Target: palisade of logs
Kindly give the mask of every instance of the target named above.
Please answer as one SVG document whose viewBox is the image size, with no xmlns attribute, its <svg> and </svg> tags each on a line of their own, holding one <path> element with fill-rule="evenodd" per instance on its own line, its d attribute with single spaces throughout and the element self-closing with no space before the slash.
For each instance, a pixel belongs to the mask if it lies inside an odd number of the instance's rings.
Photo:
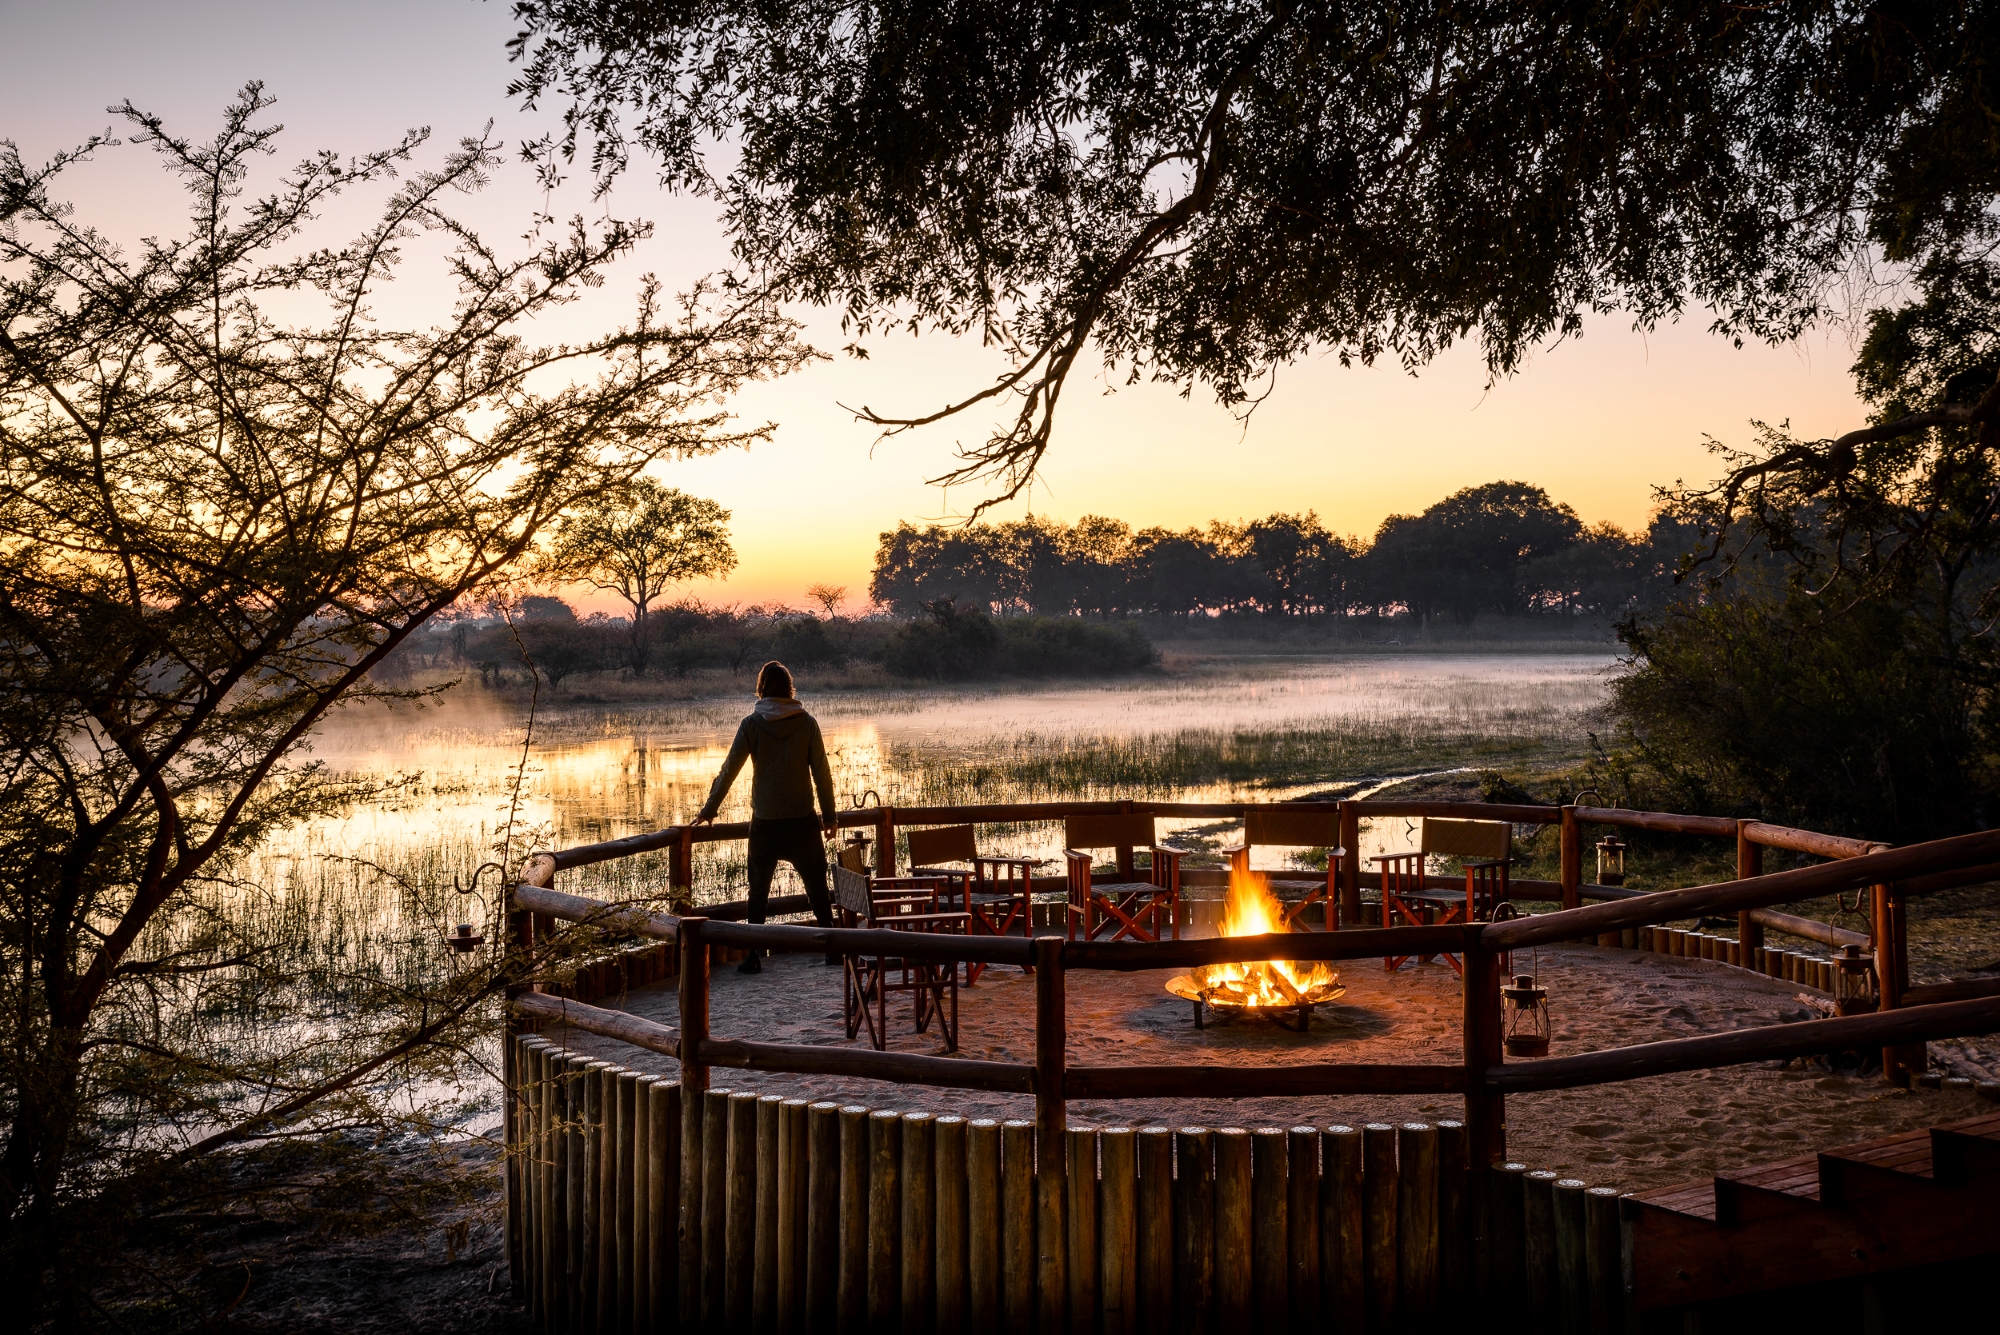
<svg viewBox="0 0 2000 1335">
<path fill-rule="evenodd" d="M 515 1039 L 524 1298 L 542 1328 L 567 1335 L 636 1335 L 682 1329 L 923 1335 L 1027 1331 L 1233 1335 L 1248 1323 L 1302 1332 L 1422 1330 L 1500 1302 L 1535 1329 L 1584 1332 L 1625 1330 L 1615 1191 L 1503 1163 L 1476 1187 L 1463 1123 L 1263 1128 L 1067 1127 L 1050 1146 L 1031 1123 L 877 1110 L 713 1087 L 687 1098 L 679 1080 L 639 1074 L 525 1034 Z M 680 1147 L 691 1147 L 701 1174 L 695 1192 L 683 1193 Z M 1064 1205 L 1052 1214 L 1034 1207 L 1048 1190 Z"/>
</svg>

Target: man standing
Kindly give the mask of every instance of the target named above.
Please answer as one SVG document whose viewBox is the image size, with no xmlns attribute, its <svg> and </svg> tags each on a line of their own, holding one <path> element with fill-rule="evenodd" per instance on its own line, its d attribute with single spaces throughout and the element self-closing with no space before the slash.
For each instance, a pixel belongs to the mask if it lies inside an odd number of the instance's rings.
<svg viewBox="0 0 2000 1335">
<path fill-rule="evenodd" d="M 790 862 L 802 880 L 814 914 L 822 927 L 832 926 L 824 841 L 836 832 L 836 809 L 832 778 L 819 725 L 796 700 L 793 678 L 785 665 L 775 660 L 765 663 L 757 676 L 755 708 L 740 724 L 727 757 L 694 824 L 711 823 L 746 760 L 753 765 L 752 810 L 747 858 L 750 890 L 749 923 L 764 922 L 771 880 L 779 860 Z M 760 954 L 753 951 L 738 968 L 743 973 L 761 972 Z M 815 788 L 821 817 L 814 816 Z"/>
</svg>

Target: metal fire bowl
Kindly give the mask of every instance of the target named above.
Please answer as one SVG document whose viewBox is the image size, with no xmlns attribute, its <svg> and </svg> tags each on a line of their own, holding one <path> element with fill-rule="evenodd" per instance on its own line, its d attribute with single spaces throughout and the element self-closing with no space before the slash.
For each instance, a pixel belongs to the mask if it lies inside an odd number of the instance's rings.
<svg viewBox="0 0 2000 1335">
<path fill-rule="evenodd" d="M 1338 1000 L 1345 992 L 1345 987 L 1337 984 L 1302 1003 L 1273 1006 L 1249 1006 L 1213 997 L 1190 975 L 1183 974 L 1168 980 L 1165 986 L 1170 994 L 1189 1000 L 1194 1006 L 1194 1024 L 1198 1030 L 1206 1027 L 1206 1010 L 1212 1008 L 1221 1016 L 1255 1016 L 1269 1019 L 1276 1023 L 1284 1023 L 1287 1014 L 1296 1018 L 1289 1026 L 1305 1033 L 1314 1007 Z"/>
</svg>

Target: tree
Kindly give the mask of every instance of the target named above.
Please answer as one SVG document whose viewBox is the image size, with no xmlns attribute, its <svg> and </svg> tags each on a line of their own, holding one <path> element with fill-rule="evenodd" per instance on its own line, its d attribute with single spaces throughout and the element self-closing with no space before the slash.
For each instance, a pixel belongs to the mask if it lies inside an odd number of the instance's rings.
<svg viewBox="0 0 2000 1335">
<path fill-rule="evenodd" d="M 1541 487 L 1503 481 L 1460 490 L 1416 516 L 1390 516 L 1380 528 L 1368 560 L 1378 593 L 1424 617 L 1444 612 L 1468 623 L 1483 609 L 1512 614 L 1527 609 L 1528 601 L 1519 579 L 1521 567 L 1575 543 L 1583 526 L 1569 507 L 1553 502 Z"/>
<path fill-rule="evenodd" d="M 651 605 L 675 584 L 700 577 L 723 577 L 738 563 L 725 528 L 731 513 L 713 501 L 668 488 L 649 477 L 639 477 L 563 518 L 545 567 L 549 573 L 586 582 L 597 588 L 618 593 L 632 608 L 631 638 L 633 671 L 642 677 L 647 670 L 650 641 L 646 617 Z"/>
<path fill-rule="evenodd" d="M 516 94 L 564 105 L 568 131 L 534 146 L 552 176 L 581 152 L 607 178 L 647 153 L 666 184 L 719 197 L 740 259 L 796 297 L 837 307 L 856 334 L 902 326 L 978 333 L 1010 363 L 996 382 L 930 412 L 867 414 L 891 432 L 971 409 L 1002 409 L 996 429 L 949 476 L 991 475 L 1019 495 L 1044 454 L 1066 379 L 1094 344 L 1110 367 L 1253 405 L 1272 370 L 1314 348 L 1413 367 L 1473 336 L 1498 376 L 1546 338 L 1580 333 L 1586 314 L 1623 311 L 1642 327 L 1704 307 L 1726 337 L 1786 337 L 1815 320 L 1870 246 L 1911 265 L 1991 225 L 1996 173 L 1990 52 L 2000 48 L 2000 6 L 1989 0 L 1808 0 L 1776 6 L 1689 0 L 1646 6 L 1515 0 L 1355 7 L 1316 0 L 1073 0 L 936 6 L 861 0 L 727 0 L 694 8 L 588 0 L 521 0 Z"/>
<path fill-rule="evenodd" d="M 0 1204 L 8 1294 L 19 1319 L 81 1321 L 95 1274 L 127 1236 L 256 1192 L 258 1164 L 295 1163 L 290 1193 L 342 1190 L 301 1156 L 335 1129 L 427 1126 L 422 1100 L 397 1111 L 394 1094 L 455 1070 L 488 1027 L 507 962 L 496 951 L 453 970 L 425 936 L 460 911 L 432 881 L 408 886 L 417 953 L 395 969 L 300 945 L 227 908 L 249 852 L 269 833 L 369 796 L 303 757 L 312 730 L 335 710 L 412 704 L 369 675 L 426 623 L 501 582 L 560 514 L 614 492 L 651 461 L 761 438 L 765 429 L 732 430 L 713 403 L 747 381 L 789 370 L 808 354 L 763 298 L 699 288 L 672 310 L 647 279 L 629 325 L 563 346 L 531 343 L 532 322 L 591 287 L 647 233 L 640 223 L 544 225 L 508 257 L 446 211 L 451 196 L 478 188 L 498 165 L 494 142 L 468 138 L 433 169 L 412 168 L 423 134 L 362 158 L 311 155 L 252 197 L 249 183 L 279 131 L 260 120 L 271 99 L 247 85 L 208 143 L 184 138 L 128 104 L 115 109 L 186 192 L 192 224 L 186 237 L 122 244 L 52 192 L 66 170 L 115 146 L 102 136 L 37 167 L 0 142 L 0 996 Z M 371 315 L 394 268 L 433 249 L 457 294 L 434 321 L 386 328 Z M 385 194 L 378 221 L 344 245 L 315 230 L 337 196 Z"/>
</svg>

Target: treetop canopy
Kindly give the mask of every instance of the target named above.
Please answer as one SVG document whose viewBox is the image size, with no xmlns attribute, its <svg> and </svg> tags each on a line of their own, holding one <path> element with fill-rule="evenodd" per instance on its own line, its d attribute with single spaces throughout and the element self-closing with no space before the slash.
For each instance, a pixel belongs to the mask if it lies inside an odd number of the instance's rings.
<svg viewBox="0 0 2000 1335">
<path fill-rule="evenodd" d="M 1367 6 L 1264 0 L 961 0 L 737 0 L 637 5 L 624 0 L 525 0 L 517 5 L 518 96 L 566 106 L 567 136 L 531 146 L 552 173 L 581 154 L 607 183 L 642 151 L 668 185 L 718 197 L 740 261 L 789 297 L 838 307 L 858 335 L 892 326 L 979 333 L 1011 357 L 1007 375 L 938 412 L 863 415 L 894 431 L 980 404 L 1014 411 L 950 476 L 992 475 L 1017 494 L 1043 455 L 1064 379 L 1091 341 L 1126 376 L 1209 386 L 1226 405 L 1253 404 L 1275 367 L 1316 347 L 1365 362 L 1389 355 L 1414 368 L 1461 339 L 1477 337 L 1493 374 L 1509 373 L 1539 341 L 1579 331 L 1586 313 L 1626 312 L 1642 327 L 1700 305 L 1725 336 L 1783 338 L 1825 314 L 1833 285 L 1871 253 L 1913 263 L 1992 236 L 1995 136 L 1988 68 L 2000 34 L 1991 0 L 1881 3 L 1823 0 L 1761 6 L 1681 0 L 1634 6 L 1514 0 Z"/>
</svg>

